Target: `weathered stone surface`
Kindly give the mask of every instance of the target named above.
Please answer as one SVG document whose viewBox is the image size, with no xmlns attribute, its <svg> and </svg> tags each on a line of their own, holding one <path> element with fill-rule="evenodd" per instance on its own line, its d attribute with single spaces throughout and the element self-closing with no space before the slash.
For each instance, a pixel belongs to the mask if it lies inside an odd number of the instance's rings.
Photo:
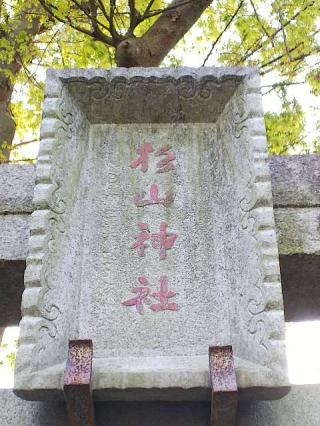
<svg viewBox="0 0 320 426">
<path fill-rule="evenodd" d="M 96 426 L 210 426 L 210 402 L 113 402 L 95 403 L 96 421 Z M 289 394 L 284 398 L 278 401 L 240 401 L 237 426 L 319 426 L 320 385 L 302 385 L 293 387 Z M 68 426 L 65 407 L 63 403 L 51 403 L 23 401 L 15 396 L 11 390 L 0 390 L 0 424 L 7 426 Z"/>
<path fill-rule="evenodd" d="M 273 188 L 273 197 L 276 204 L 275 213 L 276 226 L 279 244 L 280 261 L 285 307 L 285 316 L 287 321 L 299 321 L 320 318 L 320 290 L 317 279 L 320 275 L 320 263 L 317 256 L 311 253 L 319 253 L 318 209 L 317 174 L 320 167 L 320 156 L 295 156 L 293 157 L 274 157 L 269 159 Z M 27 237 L 29 230 L 29 223 L 23 214 L 23 219 L 19 219 L 20 223 L 24 223 L 26 227 L 25 231 L 20 230 L 25 237 L 21 240 L 15 237 L 15 220 L 6 219 L 0 215 L 0 223 L 6 223 L 6 233 L 0 233 L 0 251 L 6 254 L 8 261 L 2 263 L 1 268 L 0 285 L 1 321 L 3 325 L 17 325 L 21 319 L 20 308 L 21 295 L 23 290 L 23 274 L 26 262 L 16 260 L 21 258 L 21 253 L 27 253 Z M 31 209 L 35 176 L 34 166 L 28 165 L 22 167 L 15 165 L 1 165 L 0 167 L 2 203 L 5 195 L 7 200 L 11 199 L 11 204 L 5 203 L 0 205 L 0 211 L 15 211 L 27 214 Z M 23 192 L 29 202 L 22 204 L 20 188 L 24 188 Z M 14 177 L 22 172 L 21 180 Z M 3 242 L 5 234 L 7 242 Z M 9 235 L 12 241 L 7 240 Z"/>
<path fill-rule="evenodd" d="M 320 208 L 315 208 L 276 208 L 274 213 L 279 247 L 279 253 L 282 255 L 305 254 L 311 254 L 320 255 Z M 29 227 L 29 215 L 25 214 L 9 214 L 7 215 L 0 215 L 0 260 L 14 260 L 26 259 L 28 248 L 28 242 L 30 230 Z"/>
<path fill-rule="evenodd" d="M 302 254 L 307 255 L 320 255 L 320 207 L 313 208 L 307 207 L 309 208 L 277 208 L 275 211 L 275 218 L 279 248 L 279 252 L 282 256 L 286 255 Z"/>
<path fill-rule="evenodd" d="M 64 403 L 40 403 L 24 401 L 14 395 L 11 389 L 0 389 L 0 424 L 4 426 L 68 426 L 66 411 Z"/>
<path fill-rule="evenodd" d="M 25 260 L 27 256 L 27 250 L 28 242 L 30 234 L 29 225 L 30 215 L 26 214 L 7 214 L 5 215 L 0 215 L 0 260 Z"/>
<path fill-rule="evenodd" d="M 320 155 L 304 155 L 287 157 L 274 156 L 269 159 L 269 164 L 272 180 L 274 207 L 320 207 Z"/>
<path fill-rule="evenodd" d="M 282 207 L 286 208 L 293 207 L 320 207 L 320 171 L 320 155 L 298 155 L 289 157 L 273 156 L 268 159 L 271 176 L 273 200 L 275 208 Z M 6 165 L 2 164 L 0 167 L 0 214 L 5 213 L 28 213 L 33 211 L 32 203 L 35 180 L 35 167 L 32 165 Z"/>
<path fill-rule="evenodd" d="M 158 399 L 210 398 L 208 351 L 210 345 L 233 344 L 239 388 L 247 391 L 259 387 L 266 394 L 277 388 L 277 396 L 286 390 L 283 307 L 269 172 L 266 160 L 266 141 L 258 73 L 251 69 L 203 69 L 198 70 L 146 69 L 103 71 L 62 71 L 50 73 L 48 79 L 37 171 L 30 239 L 22 307 L 21 333 L 16 372 L 16 393 L 26 397 L 35 398 L 60 390 L 68 339 L 91 338 L 94 344 L 93 387 L 96 399 Z M 149 243 L 137 253 L 132 246 L 139 231 Z M 135 161 L 143 148 L 149 150 L 149 168 Z M 144 308 L 132 297 L 140 292 L 146 304 Z M 172 240 L 160 240 L 167 231 Z M 167 294 L 170 300 L 161 301 Z"/>
<path fill-rule="evenodd" d="M 0 167 L 0 214 L 7 213 L 31 213 L 33 210 L 32 203 L 35 180 L 34 166 L 30 165 L 6 165 L 2 164 Z"/>
</svg>

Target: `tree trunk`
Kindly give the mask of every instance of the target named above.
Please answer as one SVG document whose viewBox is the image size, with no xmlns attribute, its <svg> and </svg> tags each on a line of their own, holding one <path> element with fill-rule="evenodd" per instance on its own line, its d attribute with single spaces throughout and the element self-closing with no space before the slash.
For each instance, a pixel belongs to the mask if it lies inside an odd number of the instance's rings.
<svg viewBox="0 0 320 426">
<path fill-rule="evenodd" d="M 32 5 L 19 12 L 18 16 L 12 16 L 12 22 L 9 20 L 6 31 L 0 29 L 0 40 L 1 38 L 10 43 L 15 50 L 15 55 L 12 62 L 0 62 L 0 163 L 9 161 L 10 149 L 14 137 L 16 125 L 10 109 L 11 100 L 14 86 L 14 82 L 22 66 L 24 59 L 21 51 L 25 50 L 32 49 L 34 38 L 39 34 L 47 29 L 44 25 L 41 25 L 38 15 L 42 10 L 41 5 L 36 6 Z M 19 36 L 23 35 L 23 41 L 27 37 L 27 41 L 20 42 Z M 34 14 L 31 20 L 31 12 Z M 0 47 L 0 55 L 2 49 Z M 5 148 L 7 145 L 9 149 Z M 10 74 L 11 78 L 7 75 Z"/>
<path fill-rule="evenodd" d="M 0 347 L 1 345 L 3 336 L 5 329 L 5 327 L 0 327 Z"/>
<path fill-rule="evenodd" d="M 165 57 L 169 52 L 187 32 L 199 18 L 205 9 L 211 4 L 213 0 L 191 0 L 188 2 L 181 0 L 176 0 L 168 7 L 171 9 L 163 13 L 160 17 L 141 38 L 131 38 L 123 41 L 116 47 L 116 56 L 117 66 L 122 67 L 146 67 L 159 66 Z"/>
<path fill-rule="evenodd" d="M 14 137 L 16 125 L 10 109 L 10 106 L 13 89 L 13 85 L 9 79 L 9 78 L 4 76 L 0 74 L 0 162 L 7 162 L 9 158 L 10 153 L 10 149 L 6 148 L 11 146 Z"/>
</svg>

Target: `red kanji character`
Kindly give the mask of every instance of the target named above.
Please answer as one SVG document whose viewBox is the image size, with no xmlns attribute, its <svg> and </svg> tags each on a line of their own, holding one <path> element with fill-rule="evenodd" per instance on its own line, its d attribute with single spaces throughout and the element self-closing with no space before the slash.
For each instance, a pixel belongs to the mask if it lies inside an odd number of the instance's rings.
<svg viewBox="0 0 320 426">
<path fill-rule="evenodd" d="M 139 228 L 143 231 L 135 237 L 136 241 L 131 247 L 131 249 L 136 249 L 140 257 L 146 256 L 145 255 L 145 250 L 148 246 L 148 245 L 144 243 L 150 239 L 150 235 L 148 227 L 148 225 L 144 223 L 138 223 Z"/>
<path fill-rule="evenodd" d="M 160 204 L 164 206 L 164 207 L 168 207 L 173 203 L 175 195 L 174 194 L 172 190 L 166 192 L 165 196 L 163 197 L 159 197 L 159 190 L 157 185 L 156 184 L 152 184 L 150 188 L 150 197 L 149 199 L 145 199 L 144 200 L 145 192 L 139 193 L 136 194 L 134 198 L 134 202 L 137 207 L 144 207 L 150 205 Z"/>
<path fill-rule="evenodd" d="M 157 165 L 158 168 L 157 173 L 164 173 L 173 170 L 175 170 L 175 164 L 172 162 L 177 158 L 173 154 L 169 152 L 171 148 L 171 146 L 167 144 L 165 144 L 154 154 L 157 156 L 166 156 L 166 158 L 158 162 Z"/>
<path fill-rule="evenodd" d="M 134 293 L 138 293 L 137 297 L 128 300 L 121 303 L 125 306 L 136 306 L 136 309 L 139 314 L 142 315 L 144 314 L 144 306 L 145 300 L 150 293 L 150 289 L 146 287 L 150 284 L 149 283 L 148 279 L 142 276 L 138 278 L 139 283 L 144 287 L 136 287 L 132 289 L 133 294 Z"/>
<path fill-rule="evenodd" d="M 169 302 L 169 299 L 175 296 L 176 296 L 177 293 L 168 290 L 168 279 L 166 276 L 162 276 L 159 281 L 160 287 L 160 291 L 155 293 L 152 293 L 151 296 L 156 298 L 158 299 L 160 303 L 153 304 L 149 307 L 155 312 L 158 312 L 166 310 L 176 311 L 180 310 L 178 304 L 173 302 Z"/>
<path fill-rule="evenodd" d="M 169 234 L 167 233 L 167 229 L 168 225 L 165 223 L 161 223 L 160 226 L 160 232 L 158 233 L 151 234 L 152 246 L 155 249 L 159 249 L 160 251 L 160 260 L 164 260 L 166 257 L 166 252 L 167 250 L 172 248 L 177 238 L 177 234 Z"/>
<path fill-rule="evenodd" d="M 140 166 L 141 166 L 141 171 L 145 174 L 148 169 L 148 159 L 149 155 L 153 152 L 153 148 L 151 144 L 149 143 L 145 143 L 144 147 L 139 147 L 137 150 L 138 155 L 139 153 L 139 157 L 138 159 L 133 161 L 130 165 L 131 168 L 136 168 Z"/>
</svg>

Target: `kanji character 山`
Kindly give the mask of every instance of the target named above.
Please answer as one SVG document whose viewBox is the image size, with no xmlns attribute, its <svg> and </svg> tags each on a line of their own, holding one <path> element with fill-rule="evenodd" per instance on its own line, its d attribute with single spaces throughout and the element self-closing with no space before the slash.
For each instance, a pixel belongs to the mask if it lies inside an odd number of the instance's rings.
<svg viewBox="0 0 320 426">
<path fill-rule="evenodd" d="M 138 193 L 136 194 L 134 198 L 134 202 L 137 207 L 144 207 L 150 205 L 163 205 L 164 207 L 168 207 L 172 204 L 174 200 L 174 196 L 175 196 L 172 190 L 166 192 L 165 196 L 160 198 L 159 194 L 159 190 L 157 185 L 156 184 L 152 184 L 150 188 L 150 198 L 148 199 L 144 199 L 145 193 L 146 192 Z"/>
</svg>

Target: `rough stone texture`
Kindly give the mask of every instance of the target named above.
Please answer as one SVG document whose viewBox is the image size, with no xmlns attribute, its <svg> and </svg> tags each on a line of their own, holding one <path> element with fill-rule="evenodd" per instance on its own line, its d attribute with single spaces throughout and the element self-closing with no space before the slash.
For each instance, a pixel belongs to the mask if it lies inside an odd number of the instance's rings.
<svg viewBox="0 0 320 426">
<path fill-rule="evenodd" d="M 279 252 L 284 256 L 289 255 L 301 254 L 320 255 L 320 208 L 302 208 L 304 207 L 296 208 L 289 207 L 291 208 L 276 208 L 275 218 L 279 248 Z"/>
<path fill-rule="evenodd" d="M 109 403 L 95 403 L 96 426 L 209 426 L 210 412 L 210 402 L 109 402 Z M 302 385 L 293 387 L 289 394 L 284 398 L 278 401 L 240 401 L 238 415 L 237 426 L 319 426 L 320 385 Z M 64 403 L 51 403 L 23 401 L 15 396 L 11 390 L 0 390 L 0 424 L 6 426 L 68 426 L 65 407 Z"/>
<path fill-rule="evenodd" d="M 320 156 L 314 155 L 306 156 L 272 157 L 268 160 L 271 173 L 273 198 L 275 210 L 275 218 L 279 247 L 280 255 L 307 254 L 318 254 L 320 249 L 320 234 L 319 230 L 320 216 L 320 192 L 319 185 Z M 35 168 L 31 165 L 20 166 L 16 165 L 0 165 L 0 228 L 2 220 L 7 225 L 4 233 L 0 232 L 0 252 L 5 253 L 3 246 L 10 247 L 6 258 L 13 261 L 21 258 L 21 253 L 27 253 L 27 238 L 28 228 L 19 231 L 25 236 L 21 239 L 14 236 L 15 222 L 2 218 L 1 213 L 28 213 L 32 212 L 32 202 L 35 178 Z M 6 241 L 2 242 L 3 235 L 10 235 L 12 242 Z M 24 220 L 26 228 L 28 224 L 24 217 L 20 223 Z M 20 180 L 17 178 L 21 174 Z"/>
<path fill-rule="evenodd" d="M 151 399 L 209 399 L 208 346 L 214 344 L 233 344 L 238 384 L 244 390 L 260 388 L 259 397 L 275 388 L 285 391 L 286 379 L 283 307 L 269 172 L 266 161 L 266 141 L 258 73 L 251 69 L 204 69 L 142 69 L 106 71 L 81 71 L 53 72 L 48 76 L 34 199 L 35 211 L 32 216 L 22 309 L 21 335 L 16 368 L 16 392 L 26 397 L 38 398 L 60 390 L 69 338 L 91 338 L 94 345 L 93 386 L 95 399 Z M 176 292 L 172 311 L 149 312 L 144 316 L 122 305 L 123 300 L 130 298 L 139 276 L 148 277 L 152 291 L 157 291 L 160 277 L 169 276 L 169 289 Z M 159 232 L 160 225 L 165 219 L 170 231 L 179 236 L 164 262 L 159 261 L 159 254 L 155 249 L 141 259 L 131 248 L 138 223 L 148 223 L 152 233 Z M 136 150 L 147 142 L 153 144 L 155 152 L 167 143 L 176 156 L 174 173 L 159 173 L 159 159 L 150 157 L 150 171 L 140 178 L 140 170 L 131 170 L 130 163 L 137 157 Z M 156 182 L 161 194 L 171 190 L 176 198 L 170 208 L 161 205 L 139 208 L 132 203 L 136 192 L 148 191 Z"/>
<path fill-rule="evenodd" d="M 0 389 L 0 425 L 7 426 L 68 426 L 67 416 L 65 406 L 63 403 L 37 403 L 24 401 L 14 395 L 11 389 Z"/>
<path fill-rule="evenodd" d="M 16 166 L 2 164 L 0 168 L 0 214 L 9 213 L 31 213 L 33 210 L 32 203 L 35 180 L 34 166 L 30 165 L 14 165 Z"/>
<path fill-rule="evenodd" d="M 281 207 L 320 207 L 320 155 L 307 155 L 305 156 L 280 157 L 276 156 L 269 159 L 269 165 L 271 173 L 273 192 L 274 208 Z"/>
<path fill-rule="evenodd" d="M 29 224 L 30 214 L 7 214 L 5 215 L 0 215 L 0 242 L 1 240 L 0 249 L 0 261 L 5 260 L 25 260 L 27 256 L 27 250 L 30 231 L 29 230 Z"/>
</svg>

